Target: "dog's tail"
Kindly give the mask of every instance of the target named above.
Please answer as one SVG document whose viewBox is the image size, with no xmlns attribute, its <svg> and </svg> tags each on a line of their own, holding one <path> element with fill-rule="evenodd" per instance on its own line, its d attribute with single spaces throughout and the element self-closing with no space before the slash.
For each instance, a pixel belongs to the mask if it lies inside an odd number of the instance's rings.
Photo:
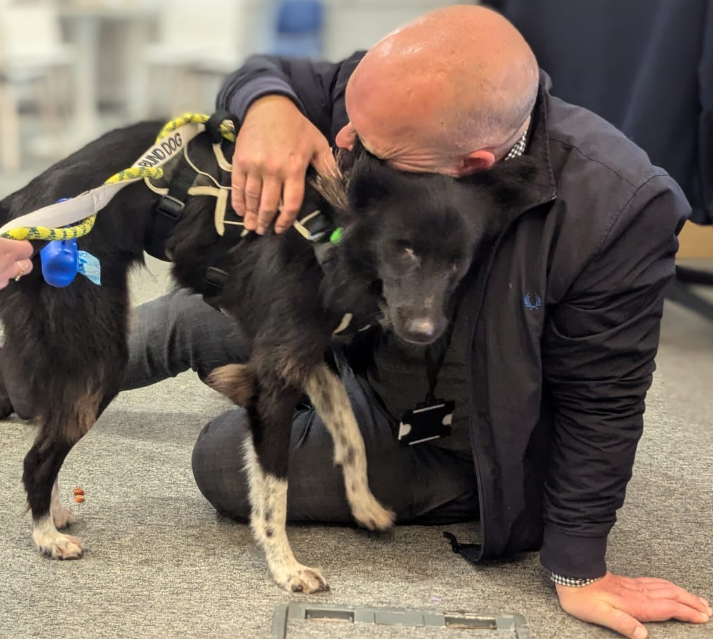
<svg viewBox="0 0 713 639">
<path fill-rule="evenodd" d="M 206 382 L 210 387 L 219 392 L 239 406 L 246 407 L 249 403 L 254 394 L 255 390 L 254 378 L 247 365 L 239 364 L 230 364 L 216 369 L 207 377 Z"/>
</svg>

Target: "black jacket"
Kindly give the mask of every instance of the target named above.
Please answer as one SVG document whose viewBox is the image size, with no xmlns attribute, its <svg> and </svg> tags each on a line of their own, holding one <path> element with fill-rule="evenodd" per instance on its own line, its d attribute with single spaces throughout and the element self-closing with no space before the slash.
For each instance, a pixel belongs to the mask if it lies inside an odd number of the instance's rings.
<svg viewBox="0 0 713 639">
<path fill-rule="evenodd" d="M 463 551 L 472 561 L 540 549 L 542 563 L 550 570 L 571 577 L 600 577 L 605 571 L 606 539 L 623 502 L 643 424 L 644 400 L 653 375 L 665 285 L 673 275 L 678 233 L 691 210 L 678 185 L 663 171 L 652 166 L 643 152 L 602 118 L 550 96 L 547 76 L 543 74 L 528 150 L 539 166 L 535 177 L 522 185 L 524 206 L 499 213 L 513 220 L 487 266 L 469 282 L 468 301 L 475 309 L 470 339 L 471 437 L 479 485 L 482 545 Z M 241 118 L 253 99 L 270 92 L 290 96 L 331 142 L 347 120 L 343 98 L 346 83 L 362 54 L 338 64 L 256 57 L 227 79 L 218 99 L 218 108 L 229 108 Z"/>
<path fill-rule="evenodd" d="M 680 184 L 693 208 L 692 222 L 713 224 L 713 0 L 596 0 L 485 0 L 486 4 L 502 12 L 522 33 L 532 47 L 542 67 L 552 79 L 554 92 L 565 100 L 592 110 L 616 126 L 647 152 L 653 163 L 664 168 Z"/>
</svg>

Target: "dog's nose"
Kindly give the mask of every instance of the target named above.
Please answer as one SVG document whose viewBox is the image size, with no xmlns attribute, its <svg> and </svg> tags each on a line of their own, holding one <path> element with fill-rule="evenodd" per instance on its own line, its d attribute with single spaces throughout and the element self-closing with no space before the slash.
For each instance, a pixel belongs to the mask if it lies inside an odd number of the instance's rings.
<svg viewBox="0 0 713 639">
<path fill-rule="evenodd" d="M 424 317 L 408 319 L 405 326 L 408 340 L 420 344 L 428 344 L 435 340 L 441 333 L 444 326 L 444 322 L 439 322 L 431 318 L 425 318 Z"/>
</svg>

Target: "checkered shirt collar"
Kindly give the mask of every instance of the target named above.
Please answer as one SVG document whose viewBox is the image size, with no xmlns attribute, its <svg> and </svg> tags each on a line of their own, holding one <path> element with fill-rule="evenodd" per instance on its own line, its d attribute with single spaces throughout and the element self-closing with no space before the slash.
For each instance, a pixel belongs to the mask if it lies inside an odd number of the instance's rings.
<svg viewBox="0 0 713 639">
<path fill-rule="evenodd" d="M 511 160 L 521 156 L 525 153 L 530 126 L 528 127 L 522 136 L 503 159 L 503 161 Z"/>
</svg>

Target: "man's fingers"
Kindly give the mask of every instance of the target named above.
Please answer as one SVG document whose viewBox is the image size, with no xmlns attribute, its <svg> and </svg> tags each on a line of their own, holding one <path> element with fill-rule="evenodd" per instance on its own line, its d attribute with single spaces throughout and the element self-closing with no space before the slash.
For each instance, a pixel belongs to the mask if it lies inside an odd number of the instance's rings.
<svg viewBox="0 0 713 639">
<path fill-rule="evenodd" d="M 661 584 L 672 585 L 673 582 L 659 578 L 648 577 L 630 578 L 621 577 L 621 579 L 630 582 L 646 584 Z"/>
<path fill-rule="evenodd" d="M 20 264 L 21 264 L 24 270 L 23 275 L 29 274 L 33 269 L 33 262 L 29 259 L 28 258 L 20 260 Z M 31 256 L 31 251 L 30 254 Z"/>
<path fill-rule="evenodd" d="M 17 242 L 17 255 L 19 259 L 26 259 L 31 257 L 34 249 L 32 244 L 26 241 Z M 32 262 L 29 263 L 29 268 L 32 269 Z"/>
<path fill-rule="evenodd" d="M 713 616 L 713 612 L 708 601 L 691 593 L 669 581 L 661 579 L 649 578 L 640 578 L 621 583 L 627 589 L 636 590 L 653 599 L 669 599 L 689 606 L 699 612 L 705 613 L 709 616 Z"/>
<path fill-rule="evenodd" d="M 245 208 L 244 221 L 246 230 L 255 231 L 257 227 L 257 217 L 262 188 L 262 177 L 252 174 L 247 177 L 245 185 Z"/>
<path fill-rule="evenodd" d="M 27 258 L 23 258 L 15 261 L 10 270 L 9 276 L 13 278 L 13 279 L 20 278 L 30 273 L 33 269 L 33 264 L 31 260 Z"/>
<path fill-rule="evenodd" d="M 648 636 L 648 632 L 644 626 L 635 618 L 623 611 L 618 609 L 606 602 L 602 602 L 601 605 L 597 605 L 595 609 L 591 609 L 587 615 L 579 618 L 609 628 L 630 639 L 644 639 Z"/>
<path fill-rule="evenodd" d="M 245 216 L 245 186 L 247 177 L 245 173 L 234 164 L 234 165 L 231 177 L 231 200 L 233 208 L 239 216 Z"/>
<path fill-rule="evenodd" d="M 29 259 L 26 258 L 22 259 L 16 260 L 0 271 L 0 289 L 5 288 L 11 280 L 19 281 L 24 276 L 30 273 L 33 269 L 33 262 Z"/>
<path fill-rule="evenodd" d="M 704 605 L 709 616 L 713 617 L 713 609 L 710 604 L 706 599 L 699 597 L 698 596 L 699 601 Z"/>
<path fill-rule="evenodd" d="M 688 592 L 683 589 L 672 584 L 668 585 L 652 585 L 648 587 L 646 592 L 649 597 L 653 599 L 666 599 L 686 605 L 699 612 L 710 614 L 708 613 L 709 607 L 706 602 L 703 601 L 698 597 Z"/>
<path fill-rule="evenodd" d="M 647 629 L 636 619 L 623 611 L 611 608 L 604 613 L 603 619 L 597 623 L 609 628 L 631 639 L 644 639 L 649 636 Z"/>
<path fill-rule="evenodd" d="M 668 599 L 650 599 L 648 601 L 637 616 L 643 621 L 656 622 L 665 621 L 673 619 L 685 622 L 698 623 L 705 623 L 709 621 L 710 617 L 705 613 L 703 613 L 687 605 Z"/>
<path fill-rule="evenodd" d="M 313 158 L 311 163 L 320 175 L 327 176 L 333 175 L 338 173 L 336 161 L 328 145 L 326 145 L 316 153 Z"/>
<path fill-rule="evenodd" d="M 282 181 L 274 177 L 268 177 L 263 182 L 262 189 L 257 220 L 257 226 L 256 233 L 263 235 L 276 215 L 282 190 Z"/>
<path fill-rule="evenodd" d="M 295 174 L 288 178 L 284 187 L 282 210 L 276 222 L 276 232 L 280 233 L 285 231 L 292 225 L 300 210 L 304 196 L 305 186 L 303 174 Z"/>
</svg>

